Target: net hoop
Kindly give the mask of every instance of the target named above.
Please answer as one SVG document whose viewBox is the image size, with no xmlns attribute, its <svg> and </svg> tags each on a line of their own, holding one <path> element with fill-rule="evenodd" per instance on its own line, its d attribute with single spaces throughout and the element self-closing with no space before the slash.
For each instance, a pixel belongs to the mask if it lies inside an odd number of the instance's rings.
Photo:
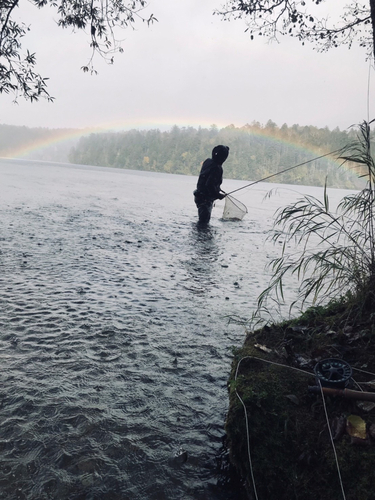
<svg viewBox="0 0 375 500">
<path fill-rule="evenodd" d="M 225 204 L 222 219 L 225 220 L 242 220 L 248 212 L 247 207 L 241 202 L 232 196 L 228 195 L 225 198 Z"/>
</svg>

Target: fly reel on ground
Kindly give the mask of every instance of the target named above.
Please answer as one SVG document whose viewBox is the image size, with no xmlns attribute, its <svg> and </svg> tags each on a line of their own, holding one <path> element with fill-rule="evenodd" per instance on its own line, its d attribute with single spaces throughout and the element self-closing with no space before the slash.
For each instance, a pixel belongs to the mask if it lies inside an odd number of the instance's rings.
<svg viewBox="0 0 375 500">
<path fill-rule="evenodd" d="M 349 386 L 352 375 L 352 369 L 350 365 L 343 360 L 335 358 L 328 358 L 330 359 L 325 359 L 318 362 L 315 367 L 314 370 L 317 380 L 319 380 L 322 386 L 323 387 L 327 387 L 339 389 L 345 388 Z"/>
</svg>

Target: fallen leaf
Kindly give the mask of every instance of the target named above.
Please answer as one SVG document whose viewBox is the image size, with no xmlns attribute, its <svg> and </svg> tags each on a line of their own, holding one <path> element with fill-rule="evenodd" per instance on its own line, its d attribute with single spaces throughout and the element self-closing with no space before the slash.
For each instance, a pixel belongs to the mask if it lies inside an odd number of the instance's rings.
<svg viewBox="0 0 375 500">
<path fill-rule="evenodd" d="M 286 399 L 287 398 L 294 403 L 294 404 L 299 405 L 299 401 L 298 397 L 293 394 L 289 394 L 291 395 L 286 395 Z"/>
<path fill-rule="evenodd" d="M 375 380 L 370 381 L 364 383 L 364 384 L 373 388 L 375 388 Z"/>
<path fill-rule="evenodd" d="M 331 427 L 332 436 L 334 441 L 340 440 L 345 431 L 346 425 L 346 420 L 345 418 L 342 414 L 340 417 L 336 417 L 332 420 Z"/>
<path fill-rule="evenodd" d="M 358 438 L 364 440 L 366 440 L 367 435 L 366 434 L 366 424 L 365 422 L 360 416 L 356 415 L 351 415 L 347 417 L 347 419 L 346 430 L 349 435 L 354 438 Z"/>
<path fill-rule="evenodd" d="M 362 410 L 368 412 L 369 412 L 375 408 L 375 404 L 374 402 L 366 401 L 357 401 L 356 405 Z"/>
<path fill-rule="evenodd" d="M 305 326 L 292 326 L 294 327 L 290 327 L 293 332 L 300 333 L 305 333 L 305 332 L 308 328 Z"/>
<path fill-rule="evenodd" d="M 297 355 L 296 360 L 299 365 L 299 366 L 304 367 L 308 366 L 311 362 L 312 361 L 305 358 L 300 355 Z"/>
<path fill-rule="evenodd" d="M 271 353 L 273 352 L 272 349 L 269 348 L 264 345 L 259 344 L 255 344 L 254 347 L 267 353 Z"/>
</svg>

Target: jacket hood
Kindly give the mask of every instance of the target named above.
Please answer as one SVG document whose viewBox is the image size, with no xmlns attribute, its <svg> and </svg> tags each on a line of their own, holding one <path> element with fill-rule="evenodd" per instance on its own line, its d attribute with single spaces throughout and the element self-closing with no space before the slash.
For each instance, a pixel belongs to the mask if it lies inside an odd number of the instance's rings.
<svg viewBox="0 0 375 500">
<path fill-rule="evenodd" d="M 227 146 L 219 145 L 212 149 L 212 159 L 219 164 L 220 164 L 224 163 L 227 158 L 229 154 L 229 147 Z"/>
</svg>

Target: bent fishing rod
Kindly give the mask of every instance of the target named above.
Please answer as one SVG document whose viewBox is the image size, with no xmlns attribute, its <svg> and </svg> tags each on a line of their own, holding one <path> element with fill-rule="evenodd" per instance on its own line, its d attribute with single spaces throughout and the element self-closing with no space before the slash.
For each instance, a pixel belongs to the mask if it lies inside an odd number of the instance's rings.
<svg viewBox="0 0 375 500">
<path fill-rule="evenodd" d="M 333 151 L 298 164 L 275 173 L 267 176 L 263 178 L 236 189 L 230 192 L 225 194 L 225 196 L 226 196 L 238 191 L 254 185 L 260 182 L 264 181 L 281 174 L 291 170 L 309 163 L 320 159 L 333 154 L 341 152 L 345 148 L 340 148 L 340 149 Z"/>
</svg>

